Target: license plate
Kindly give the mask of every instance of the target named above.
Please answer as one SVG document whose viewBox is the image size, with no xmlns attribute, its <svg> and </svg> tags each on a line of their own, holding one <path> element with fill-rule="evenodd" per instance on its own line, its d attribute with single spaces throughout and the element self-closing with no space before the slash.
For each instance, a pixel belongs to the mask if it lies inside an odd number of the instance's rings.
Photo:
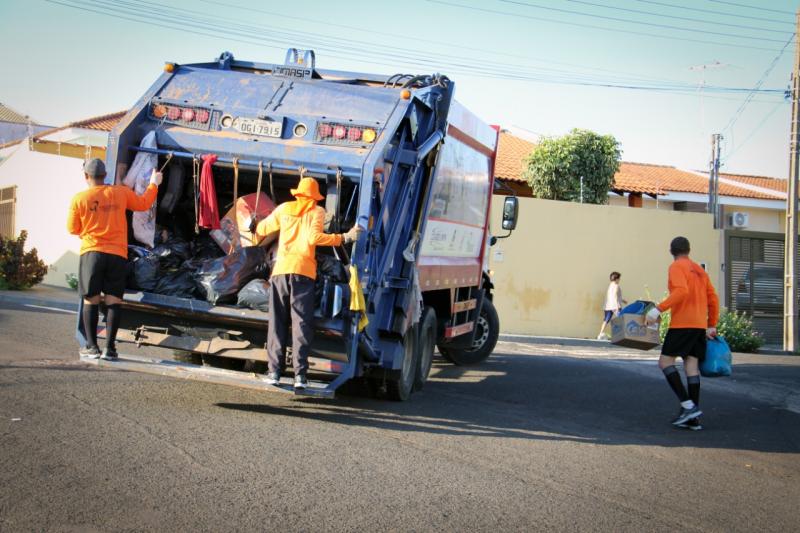
<svg viewBox="0 0 800 533">
<path fill-rule="evenodd" d="M 245 134 L 279 138 L 282 134 L 283 123 L 281 122 L 247 118 L 238 118 L 234 124 L 234 128 L 241 133 Z"/>
</svg>

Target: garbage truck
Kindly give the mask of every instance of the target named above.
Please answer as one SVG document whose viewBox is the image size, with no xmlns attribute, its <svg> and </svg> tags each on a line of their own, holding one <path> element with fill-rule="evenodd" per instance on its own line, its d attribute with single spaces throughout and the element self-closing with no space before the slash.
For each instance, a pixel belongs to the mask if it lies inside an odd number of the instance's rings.
<svg viewBox="0 0 800 533">
<path fill-rule="evenodd" d="M 227 51 L 210 63 L 186 64 L 166 63 L 162 74 L 110 133 L 106 152 L 107 182 L 123 184 L 142 153 L 155 158 L 165 174 L 151 218 L 155 226 L 155 241 L 146 245 L 134 235 L 129 237 L 131 269 L 117 342 L 163 348 L 164 357 L 122 354 L 116 361 L 93 360 L 97 364 L 133 371 L 329 398 L 345 383 L 357 381 L 391 399 L 404 401 L 427 382 L 436 346 L 444 359 L 458 365 L 479 363 L 490 355 L 498 339 L 499 320 L 492 302 L 492 283 L 485 264 L 491 243 L 489 220 L 498 129 L 488 126 L 453 98 L 455 83 L 444 75 L 379 75 L 317 69 L 314 51 L 290 49 L 282 65 L 240 61 Z M 256 262 L 270 262 L 264 243 L 244 242 L 260 216 L 252 201 L 273 207 L 288 199 L 302 176 L 318 180 L 326 212 L 326 232 L 343 232 L 358 224 L 365 228 L 356 242 L 334 248 L 317 248 L 318 263 L 329 270 L 318 275 L 309 387 L 296 392 L 287 381 L 276 387 L 264 383 L 268 309 L 240 307 L 233 298 L 216 298 L 224 291 L 208 286 L 182 293 L 174 287 L 178 279 L 200 281 L 224 270 L 212 283 L 226 282 L 237 291 L 248 278 L 268 284 L 269 269 L 263 265 L 237 270 L 243 255 L 259 252 Z M 213 196 L 222 213 L 236 210 L 249 197 L 251 224 L 227 213 L 219 229 L 199 227 L 197 206 L 210 191 L 201 189 L 201 167 L 212 153 Z M 514 230 L 517 214 L 516 198 L 508 197 L 503 208 L 503 229 Z M 161 270 L 147 282 L 144 272 L 161 262 Z M 179 249 L 191 249 L 199 257 L 180 256 Z M 164 270 L 164 259 L 179 257 Z"/>
</svg>

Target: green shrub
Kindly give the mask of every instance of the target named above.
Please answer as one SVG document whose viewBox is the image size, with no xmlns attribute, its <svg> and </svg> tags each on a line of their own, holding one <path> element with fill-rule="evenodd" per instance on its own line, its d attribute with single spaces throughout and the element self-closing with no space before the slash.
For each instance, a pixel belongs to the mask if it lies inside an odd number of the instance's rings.
<svg viewBox="0 0 800 533">
<path fill-rule="evenodd" d="M 763 345 L 763 338 L 760 333 L 754 331 L 751 319 L 743 313 L 739 313 L 722 309 L 717 327 L 718 334 L 723 336 L 733 352 L 755 353 L 759 347 Z M 668 311 L 661 314 L 660 333 L 660 339 L 663 344 L 671 319 L 671 313 Z"/>
<path fill-rule="evenodd" d="M 763 345 L 764 341 L 760 333 L 753 330 L 752 320 L 743 313 L 739 313 L 732 311 L 723 310 L 720 315 L 720 319 L 717 328 L 718 334 L 724 337 L 733 352 L 756 352 L 759 347 Z"/>
<path fill-rule="evenodd" d="M 37 250 L 34 248 L 27 252 L 23 251 L 28 232 L 23 230 L 16 239 L 0 237 L 0 288 L 16 290 L 27 289 L 41 282 L 47 272 L 47 265 L 38 258 Z"/>
<path fill-rule="evenodd" d="M 65 275 L 66 281 L 69 287 L 73 290 L 77 290 L 78 288 L 79 282 L 78 278 L 74 273 L 70 273 Z"/>
</svg>

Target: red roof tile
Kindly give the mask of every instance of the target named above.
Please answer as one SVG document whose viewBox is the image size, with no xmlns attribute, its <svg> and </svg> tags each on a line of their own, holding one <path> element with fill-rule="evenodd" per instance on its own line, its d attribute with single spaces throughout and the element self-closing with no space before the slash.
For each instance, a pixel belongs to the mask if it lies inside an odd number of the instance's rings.
<svg viewBox="0 0 800 533">
<path fill-rule="evenodd" d="M 111 131 L 127 112 L 127 111 L 113 113 L 99 116 L 71 123 L 66 127 L 89 129 L 101 131 Z"/>
<path fill-rule="evenodd" d="M 525 183 L 526 181 L 523 177 L 523 172 L 525 168 L 525 161 L 528 155 L 532 152 L 536 145 L 533 143 L 511 134 L 506 131 L 501 131 L 499 136 L 498 145 L 498 150 L 495 163 L 495 176 L 497 179 L 521 182 Z"/>
</svg>

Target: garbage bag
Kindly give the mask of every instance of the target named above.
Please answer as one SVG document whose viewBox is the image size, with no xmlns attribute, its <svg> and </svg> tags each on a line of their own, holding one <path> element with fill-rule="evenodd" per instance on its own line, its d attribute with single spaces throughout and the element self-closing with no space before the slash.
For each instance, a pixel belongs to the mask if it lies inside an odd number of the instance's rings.
<svg viewBox="0 0 800 533">
<path fill-rule="evenodd" d="M 237 306 L 269 312 L 269 295 L 270 285 L 269 281 L 261 279 L 254 279 L 248 283 L 239 291 L 237 299 Z"/>
<path fill-rule="evenodd" d="M 253 240 L 254 235 L 250 232 L 251 223 L 260 221 L 268 216 L 276 207 L 273 201 L 263 192 L 245 195 L 238 198 L 235 206 L 230 209 L 220 222 L 220 229 L 212 230 L 210 234 L 217 244 L 227 253 L 231 253 L 239 248 L 251 246 L 256 244 Z"/>
<path fill-rule="evenodd" d="M 176 270 L 159 276 L 156 286 L 153 292 L 160 294 L 186 298 L 195 298 L 197 291 L 197 287 L 195 283 L 194 278 L 191 272 L 183 270 Z"/>
<path fill-rule="evenodd" d="M 131 166 L 123 180 L 123 184 L 132 189 L 138 195 L 142 195 L 148 186 L 152 170 L 156 168 L 158 159 L 157 154 L 138 152 Z M 132 222 L 134 237 L 140 242 L 152 248 L 155 240 L 156 202 L 146 211 L 137 211 L 133 213 Z M 156 149 L 157 147 L 155 131 L 151 131 L 141 140 L 140 147 Z"/>
<path fill-rule="evenodd" d="M 227 256 L 205 262 L 194 276 L 199 288 L 209 303 L 215 304 L 232 302 L 239 291 L 250 281 L 257 278 L 266 279 L 270 272 L 267 260 L 267 250 L 263 247 L 255 247 L 243 248 Z"/>
<path fill-rule="evenodd" d="M 317 268 L 317 277 L 319 278 L 325 276 L 336 282 L 347 282 L 347 273 L 345 268 L 341 261 L 330 255 L 320 254 L 316 254 Z"/>
<path fill-rule="evenodd" d="M 700 372 L 705 377 L 713 377 L 730 376 L 732 372 L 732 354 L 729 346 L 723 337 L 719 336 L 707 341 L 706 350 L 706 357 L 700 364 Z"/>
<path fill-rule="evenodd" d="M 149 252 L 148 254 L 138 258 L 133 262 L 134 280 L 134 286 L 132 288 L 150 292 L 154 292 L 157 286 L 160 273 L 159 257 Z"/>
<path fill-rule="evenodd" d="M 224 253 L 214 241 L 213 239 L 206 234 L 202 234 L 194 239 L 192 246 L 192 258 L 205 260 L 218 258 L 224 255 Z"/>
<path fill-rule="evenodd" d="M 181 266 L 183 262 L 191 258 L 191 244 L 179 238 L 171 237 L 165 242 L 156 246 L 151 252 L 158 256 L 160 261 L 160 266 L 164 269 L 175 269 Z"/>
</svg>

